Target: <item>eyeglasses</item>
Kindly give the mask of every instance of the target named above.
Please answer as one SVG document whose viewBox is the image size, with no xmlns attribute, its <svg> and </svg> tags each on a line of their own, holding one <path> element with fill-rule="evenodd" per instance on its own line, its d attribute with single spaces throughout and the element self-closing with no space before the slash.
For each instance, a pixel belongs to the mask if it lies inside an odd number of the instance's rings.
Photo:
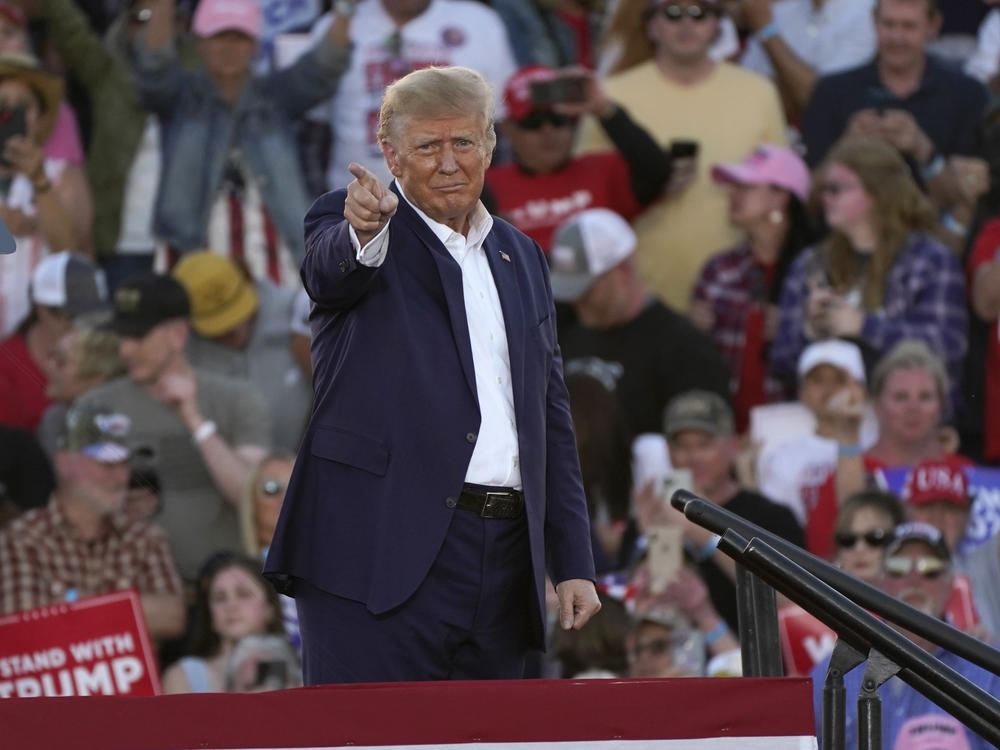
<svg viewBox="0 0 1000 750">
<path fill-rule="evenodd" d="M 661 638 L 648 641 L 644 643 L 636 643 L 633 650 L 633 656 L 637 659 L 642 657 L 644 653 L 648 653 L 652 656 L 661 656 L 669 651 L 671 647 L 671 641 L 667 638 Z"/>
<path fill-rule="evenodd" d="M 678 4 L 670 3 L 672 4 L 662 5 L 657 7 L 652 10 L 653 13 L 659 13 L 668 21 L 674 23 L 678 23 L 686 16 L 692 20 L 698 22 L 705 20 L 716 15 L 714 11 L 702 5 L 694 4 L 685 6 Z"/>
<path fill-rule="evenodd" d="M 285 489 L 286 483 L 279 480 L 269 479 L 261 483 L 260 488 L 261 492 L 266 495 L 271 496 L 279 494 Z"/>
<path fill-rule="evenodd" d="M 929 556 L 914 558 L 903 556 L 894 556 L 886 559 L 884 563 L 885 571 L 889 576 L 899 578 L 904 577 L 914 570 L 922 577 L 926 579 L 935 579 L 945 571 L 947 565 L 941 558 Z"/>
<path fill-rule="evenodd" d="M 576 122 L 575 118 L 563 115 L 547 110 L 534 110 L 517 122 L 519 127 L 526 130 L 539 130 L 547 123 L 557 128 L 573 126 Z"/>
<path fill-rule="evenodd" d="M 862 534 L 859 534 L 847 531 L 841 531 L 835 532 L 834 539 L 836 546 L 843 548 L 853 548 L 859 539 L 864 541 L 870 547 L 880 547 L 886 545 L 890 538 L 890 534 L 886 529 L 873 529 Z"/>
<path fill-rule="evenodd" d="M 837 196 L 842 193 L 856 189 L 860 186 L 834 181 L 829 181 L 821 184 L 818 189 L 821 194 L 825 196 Z"/>
</svg>

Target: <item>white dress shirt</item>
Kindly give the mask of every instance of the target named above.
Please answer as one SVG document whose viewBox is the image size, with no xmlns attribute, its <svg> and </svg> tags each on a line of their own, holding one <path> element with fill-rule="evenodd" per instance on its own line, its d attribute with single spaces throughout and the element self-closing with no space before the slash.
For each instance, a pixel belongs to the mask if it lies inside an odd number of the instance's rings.
<svg viewBox="0 0 1000 750">
<path fill-rule="evenodd" d="M 481 419 L 479 432 L 465 478 L 466 482 L 485 485 L 521 488 L 518 439 L 514 408 L 507 335 L 498 293 L 482 244 L 492 228 L 493 220 L 481 202 L 477 203 L 470 218 L 468 237 L 463 236 L 445 225 L 434 221 L 408 200 L 397 182 L 402 198 L 407 201 L 445 247 L 461 268 L 465 304 Z M 379 267 L 387 255 L 390 221 L 363 249 L 352 226 L 349 233 L 359 263 L 371 267 Z"/>
</svg>

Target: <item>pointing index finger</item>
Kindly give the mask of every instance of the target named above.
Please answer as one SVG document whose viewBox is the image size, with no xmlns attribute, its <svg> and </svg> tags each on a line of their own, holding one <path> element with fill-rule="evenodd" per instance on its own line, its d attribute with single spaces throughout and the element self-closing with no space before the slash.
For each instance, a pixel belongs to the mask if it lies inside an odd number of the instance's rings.
<svg viewBox="0 0 1000 750">
<path fill-rule="evenodd" d="M 375 198 L 380 199 L 384 196 L 386 189 L 377 176 L 363 166 L 355 162 L 351 162 L 348 166 L 349 172 L 357 179 L 359 184 L 370 192 Z"/>
</svg>

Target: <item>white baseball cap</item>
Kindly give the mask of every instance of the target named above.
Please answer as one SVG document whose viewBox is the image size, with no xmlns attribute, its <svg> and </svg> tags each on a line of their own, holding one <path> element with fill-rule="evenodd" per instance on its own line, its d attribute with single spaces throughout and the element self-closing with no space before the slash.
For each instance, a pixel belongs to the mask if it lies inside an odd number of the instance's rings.
<svg viewBox="0 0 1000 750">
<path fill-rule="evenodd" d="M 865 367 L 860 349 L 853 343 L 840 339 L 828 339 L 812 343 L 803 350 L 798 361 L 797 372 L 800 379 L 806 375 L 812 369 L 823 364 L 828 364 L 845 371 L 855 380 L 861 383 L 866 383 Z"/>
<path fill-rule="evenodd" d="M 612 210 L 604 208 L 591 208 L 576 214 L 559 226 L 555 233 L 548 258 L 553 296 L 559 302 L 573 302 L 585 293 L 599 276 L 619 264 L 634 252 L 636 245 L 636 235 L 626 220 Z"/>
<path fill-rule="evenodd" d="M 39 263 L 32 276 L 30 290 L 31 303 L 48 307 L 61 308 L 72 318 L 109 309 L 108 296 L 104 274 L 88 257 L 71 251 L 62 251 L 45 257 Z"/>
</svg>

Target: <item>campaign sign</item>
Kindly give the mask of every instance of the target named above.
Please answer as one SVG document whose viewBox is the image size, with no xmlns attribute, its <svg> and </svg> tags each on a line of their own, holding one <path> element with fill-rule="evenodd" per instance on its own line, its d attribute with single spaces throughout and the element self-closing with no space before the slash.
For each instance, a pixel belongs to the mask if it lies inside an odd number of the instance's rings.
<svg viewBox="0 0 1000 750">
<path fill-rule="evenodd" d="M 128 590 L 20 612 L 0 617 L 0 698 L 103 695 L 151 696 L 161 693 L 155 655 L 150 643 L 137 592 Z"/>
<path fill-rule="evenodd" d="M 831 653 L 834 647 L 837 637 L 835 632 L 798 605 L 791 604 L 780 608 L 778 612 L 779 638 L 781 643 L 786 675 L 809 675 L 814 665 Z"/>
</svg>

